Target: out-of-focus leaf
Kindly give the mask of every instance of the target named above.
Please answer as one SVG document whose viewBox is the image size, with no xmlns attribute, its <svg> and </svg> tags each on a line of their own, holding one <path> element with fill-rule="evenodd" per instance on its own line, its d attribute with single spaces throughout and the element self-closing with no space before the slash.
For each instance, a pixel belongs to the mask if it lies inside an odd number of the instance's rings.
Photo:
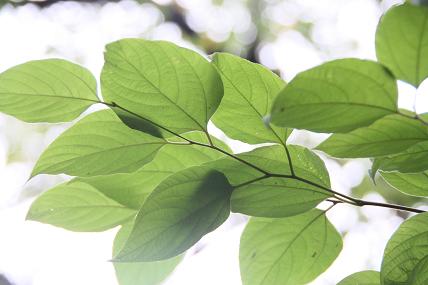
<svg viewBox="0 0 428 285">
<path fill-rule="evenodd" d="M 380 285 L 380 274 L 378 271 L 368 270 L 367 271 L 363 271 L 355 273 L 347 277 L 338 283 L 337 285 Z"/>
</svg>

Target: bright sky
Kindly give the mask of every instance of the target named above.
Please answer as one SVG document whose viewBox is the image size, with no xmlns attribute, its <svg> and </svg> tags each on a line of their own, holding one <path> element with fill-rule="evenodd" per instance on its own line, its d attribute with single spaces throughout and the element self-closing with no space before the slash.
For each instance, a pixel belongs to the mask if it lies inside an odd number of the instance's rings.
<svg viewBox="0 0 428 285">
<path fill-rule="evenodd" d="M 100 233 L 74 233 L 50 226 L 25 220 L 25 214 L 35 195 L 59 182 L 61 178 L 39 177 L 25 184 L 33 165 L 41 151 L 64 129 L 64 125 L 57 125 L 50 128 L 22 123 L 8 116 L 0 115 L 0 271 L 18 285 L 72 285 L 117 284 L 112 265 L 106 261 L 111 258 L 111 246 L 116 230 Z M 128 0 L 101 6 L 69 2 L 53 5 L 41 11 L 31 4 L 16 9 L 6 5 L 0 12 L 0 71 L 29 60 L 51 57 L 65 58 L 83 64 L 98 75 L 103 63 L 103 50 L 106 43 L 125 37 L 141 37 L 169 40 L 188 47 L 193 47 L 184 40 L 178 26 L 164 21 L 163 13 L 154 5 L 149 3 L 141 5 Z M 300 18 L 314 23 L 313 34 L 314 44 L 292 29 L 284 29 L 268 42 L 264 42 L 260 50 L 260 58 L 262 63 L 273 69 L 279 69 L 284 79 L 289 80 L 298 72 L 337 57 L 355 57 L 375 59 L 374 46 L 374 35 L 377 22 L 383 11 L 398 1 L 383 1 L 380 5 L 375 0 L 330 0 L 326 1 L 310 0 L 295 0 L 289 1 L 267 0 L 269 8 L 260 12 L 278 25 L 290 25 Z M 332 267 L 312 284 L 334 284 L 348 274 L 365 269 L 378 269 L 385 244 L 402 219 L 385 209 L 367 208 L 357 211 L 349 207 L 339 205 L 328 213 L 331 220 L 340 231 L 345 234 L 343 251 Z M 235 214 L 221 228 L 206 237 L 192 249 L 165 284 L 208 285 L 221 284 L 240 285 L 238 258 L 239 237 L 247 218 Z M 186 12 L 186 19 L 191 27 L 200 32 L 204 32 L 214 40 L 221 41 L 228 37 L 232 32 L 237 34 L 243 42 L 250 40 L 254 32 L 251 16 L 246 9 L 243 1 L 225 1 L 222 7 L 213 6 L 209 0 L 176 0 Z M 349 193 L 351 188 L 359 184 L 367 171 L 368 161 L 360 160 L 348 162 L 343 165 L 323 157 L 331 174 L 333 188 L 338 192 Z M 312 147 L 327 136 L 300 132 L 292 136 L 292 142 Z M 415 90 L 408 85 L 400 83 L 401 98 L 400 105 L 412 109 Z M 428 85 L 426 81 L 418 92 L 418 112 L 428 111 L 428 96 L 420 96 L 428 90 Z M 234 150 L 243 151 L 247 148 L 241 144 L 232 141 Z M 367 199 L 382 201 L 381 195 L 371 193 Z M 167 0 L 156 0 L 159 4 L 172 2 Z"/>
</svg>

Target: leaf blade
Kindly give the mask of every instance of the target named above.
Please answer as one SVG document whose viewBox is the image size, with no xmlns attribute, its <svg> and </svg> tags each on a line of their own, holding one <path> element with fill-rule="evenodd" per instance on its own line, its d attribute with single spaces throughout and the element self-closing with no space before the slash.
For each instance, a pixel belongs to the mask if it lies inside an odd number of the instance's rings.
<svg viewBox="0 0 428 285">
<path fill-rule="evenodd" d="M 347 132 L 360 127 L 368 126 L 376 120 L 390 114 L 397 113 L 397 89 L 395 81 L 391 75 L 383 66 L 371 61 L 355 59 L 342 59 L 326 63 L 299 74 L 280 92 L 275 101 L 272 110 L 272 122 L 278 126 L 302 129 L 318 132 Z"/>
<path fill-rule="evenodd" d="M 26 122 L 47 122 L 52 123 L 70 121 L 76 118 L 86 109 L 91 105 L 99 102 L 96 90 L 96 81 L 92 74 L 85 68 L 73 63 L 60 59 L 49 59 L 32 61 L 18 65 L 7 70 L 0 74 L 0 111 L 6 113 Z"/>
<path fill-rule="evenodd" d="M 195 52 L 164 41 L 149 41 L 141 39 L 124 39 L 106 45 L 105 62 L 101 76 L 102 89 L 104 97 L 108 102 L 113 102 L 121 107 L 150 120 L 166 128 L 179 133 L 196 130 L 206 131 L 207 122 L 218 106 L 223 95 L 223 87 L 220 77 L 214 68 L 201 56 Z"/>
<path fill-rule="evenodd" d="M 320 210 L 313 210 L 304 214 L 287 218 L 274 219 L 260 218 L 252 218 L 245 229 L 241 238 L 240 253 L 240 259 L 241 275 L 244 285 L 291 284 L 303 284 L 311 281 L 328 268 L 340 252 L 342 247 L 341 236 L 328 221 Z"/>
<path fill-rule="evenodd" d="M 156 261 L 170 258 L 183 252 L 199 240 L 202 236 L 216 228 L 226 220 L 230 212 L 229 200 L 232 189 L 224 175 L 219 172 L 203 167 L 193 167 L 177 173 L 169 177 L 159 185 L 146 201 L 137 216 L 134 228 L 125 246 L 113 260 L 122 262 L 137 261 Z"/>
</svg>

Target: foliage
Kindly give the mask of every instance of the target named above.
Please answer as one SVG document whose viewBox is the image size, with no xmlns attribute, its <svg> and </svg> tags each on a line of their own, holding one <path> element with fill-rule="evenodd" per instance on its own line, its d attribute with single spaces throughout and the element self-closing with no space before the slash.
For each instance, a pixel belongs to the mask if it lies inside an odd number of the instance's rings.
<svg viewBox="0 0 428 285">
<path fill-rule="evenodd" d="M 124 39 L 107 45 L 101 79 L 102 101 L 93 77 L 88 70 L 69 61 L 54 59 L 26 62 L 0 74 L 0 111 L 28 122 L 63 122 L 73 120 L 92 104 L 100 104 L 107 108 L 87 115 L 57 138 L 40 157 L 31 175 L 66 173 L 76 177 L 45 192 L 31 206 L 27 218 L 76 231 L 102 231 L 120 225 L 112 254 L 120 284 L 159 284 L 180 261 L 183 253 L 206 234 L 214 230 L 227 219 L 231 211 L 252 216 L 242 235 L 239 255 L 243 285 L 284 284 L 303 284 L 311 281 L 327 269 L 341 251 L 343 239 L 326 217 L 326 212 L 340 202 L 360 206 L 371 205 L 418 213 L 403 223 L 387 244 L 380 272 L 368 271 L 355 273 L 338 284 L 425 284 L 428 279 L 428 215 L 421 210 L 403 206 L 362 200 L 339 193 L 331 188 L 329 174 L 322 160 L 310 149 L 286 143 L 293 128 L 334 133 L 316 149 L 338 158 L 369 158 L 373 160 L 372 177 L 378 172 L 392 186 L 409 195 L 428 197 L 428 116 L 398 109 L 397 80 L 403 80 L 418 87 L 428 75 L 428 8 L 405 4 L 391 8 L 380 21 L 376 36 L 378 62 L 359 59 L 342 59 L 328 62 L 299 74 L 288 85 L 266 68 L 229 54 L 216 53 L 210 61 L 197 53 L 168 42 L 137 39 Z M 252 144 L 270 143 L 246 153 L 235 154 L 223 143 L 208 132 L 207 124 L 211 120 L 231 138 Z M 326 209 L 315 209 L 323 200 L 332 204 Z"/>
</svg>

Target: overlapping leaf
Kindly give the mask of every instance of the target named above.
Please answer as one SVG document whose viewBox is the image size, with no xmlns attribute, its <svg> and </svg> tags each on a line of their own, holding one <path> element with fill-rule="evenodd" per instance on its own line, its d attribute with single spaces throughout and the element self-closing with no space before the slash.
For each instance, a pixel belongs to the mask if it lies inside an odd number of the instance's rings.
<svg viewBox="0 0 428 285">
<path fill-rule="evenodd" d="M 161 261 L 151 262 L 118 263 L 114 263 L 116 275 L 120 285 L 156 285 L 161 284 L 164 279 L 170 275 L 175 268 L 180 262 L 182 260 L 182 256 L 177 256 L 170 259 Z M 129 223 L 122 226 L 115 238 L 113 248 L 113 256 L 119 253 L 129 236 L 133 227 L 133 223 Z"/>
<path fill-rule="evenodd" d="M 42 154 L 32 172 L 32 176 L 43 173 L 46 174 L 57 174 L 64 173 L 76 176 L 90 176 L 115 173 L 122 173 L 133 172 L 152 159 L 158 150 L 167 143 L 165 140 L 140 132 L 131 129 L 124 125 L 111 110 L 103 110 L 89 115 L 77 123 L 57 138 Z"/>
<path fill-rule="evenodd" d="M 426 142 L 419 143 L 411 147 L 400 153 L 388 156 L 376 158 L 373 162 L 371 173 L 373 177 L 378 170 L 391 171 L 396 171 L 404 173 L 415 173 L 424 171 L 428 169 L 428 141 L 424 141 Z"/>
<path fill-rule="evenodd" d="M 342 248 L 342 241 L 340 235 L 327 219 L 322 211 L 314 210 L 294 217 L 272 219 L 264 218 L 252 218 L 242 234 L 240 246 L 240 266 L 243 285 L 261 285 L 280 284 L 287 285 L 304 284 L 310 282 L 327 269 L 339 254 Z"/>
<path fill-rule="evenodd" d="M 141 39 L 124 39 L 106 45 L 105 62 L 101 76 L 102 90 L 104 99 L 108 102 L 113 102 L 121 107 L 171 130 L 180 133 L 195 130 L 206 131 L 207 123 L 219 104 L 223 95 L 223 88 L 221 79 L 214 67 L 198 53 L 164 41 L 149 41 Z"/>
<path fill-rule="evenodd" d="M 266 116 L 269 115 L 273 101 L 279 91 L 285 86 L 285 82 L 272 72 L 261 65 L 253 63 L 239 57 L 224 53 L 216 53 L 213 58 L 213 63 L 221 75 L 225 91 L 221 104 L 213 117 L 213 122 L 226 133 L 229 137 L 250 143 L 279 142 L 284 142 L 289 134 L 286 129 L 268 125 L 264 121 Z"/>
<path fill-rule="evenodd" d="M 226 220 L 230 212 L 230 196 L 232 192 L 232 187 L 223 174 L 205 167 L 194 167 L 183 170 L 169 177 L 160 184 L 147 199 L 137 216 L 133 230 L 123 249 L 118 254 L 114 260 L 119 262 L 140 261 L 156 261 L 170 258 L 182 253 L 198 241 L 201 237 L 215 229 Z"/>
<path fill-rule="evenodd" d="M 423 213 L 412 217 L 401 224 L 398 230 L 396 231 L 388 242 L 385 250 L 381 268 L 381 277 L 383 285 L 387 285 L 410 284 L 411 274 L 422 260 L 427 258 L 428 254 L 428 213 Z"/>
<path fill-rule="evenodd" d="M 428 75 L 428 7 L 422 6 L 416 6 L 409 4 L 404 4 L 390 9 L 381 19 L 376 34 L 376 51 L 378 60 L 390 69 L 397 79 L 403 80 L 417 87 Z"/>
<path fill-rule="evenodd" d="M 31 61 L 11 68 L 0 74 L 0 111 L 27 122 L 59 122 L 70 121 L 76 118 L 87 108 L 98 101 L 96 93 L 96 81 L 92 74 L 86 69 L 76 64 L 60 59 L 48 59 L 44 60 Z"/>
<path fill-rule="evenodd" d="M 125 222 L 135 216 L 136 211 L 125 206 L 109 198 L 88 184 L 80 182 L 63 183 L 44 193 L 33 202 L 26 219 L 42 222 L 74 231 L 103 231 L 114 227 Z"/>
<path fill-rule="evenodd" d="M 393 114 L 380 119 L 367 127 L 360 128 L 345 134 L 334 134 L 316 148 L 336 157 L 343 158 L 371 157 L 382 156 L 397 153 L 405 150 L 413 145 L 424 141 L 428 141 L 428 127 L 417 120 L 396 114 Z"/>
<path fill-rule="evenodd" d="M 174 173 L 192 166 L 200 165 L 207 162 L 224 157 L 224 155 L 217 151 L 196 145 L 187 146 L 165 145 L 156 155 L 154 159 L 137 171 L 132 173 L 119 173 L 115 174 L 81 178 L 74 179 L 89 184 L 110 198 L 130 208 L 139 210 L 147 197 L 164 179 Z M 184 135 L 186 138 L 203 143 L 208 143 L 207 139 L 202 132 L 194 132 Z M 227 146 L 216 138 L 212 137 L 213 142 L 218 146 L 227 149 Z"/>
<path fill-rule="evenodd" d="M 395 80 L 389 72 L 381 65 L 372 61 L 353 59 L 341 59 L 326 63 L 298 74 L 279 94 L 273 105 L 272 112 L 272 122 L 278 126 L 310 130 L 317 132 L 346 132 L 369 125 L 378 119 L 397 112 L 397 89 Z"/>
<path fill-rule="evenodd" d="M 378 271 L 368 270 L 367 271 L 363 271 L 355 273 L 347 277 L 338 283 L 337 285 L 380 285 L 380 274 Z"/>
<path fill-rule="evenodd" d="M 381 175 L 388 184 L 400 191 L 406 194 L 415 196 L 428 197 L 428 171 L 418 173 L 410 173 L 388 172 L 381 172 Z"/>
</svg>

